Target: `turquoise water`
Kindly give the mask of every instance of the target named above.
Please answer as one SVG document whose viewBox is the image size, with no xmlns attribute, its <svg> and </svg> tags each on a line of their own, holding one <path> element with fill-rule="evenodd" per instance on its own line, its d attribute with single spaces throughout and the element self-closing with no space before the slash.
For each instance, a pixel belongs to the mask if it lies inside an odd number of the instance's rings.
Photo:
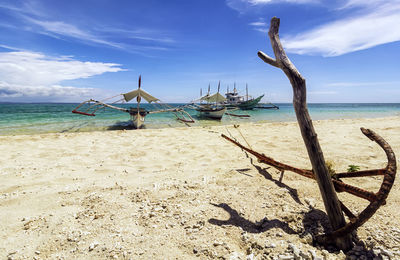
<svg viewBox="0 0 400 260">
<path fill-rule="evenodd" d="M 91 131 L 120 129 L 129 128 L 130 114 L 110 109 L 99 110 L 95 117 L 91 117 L 70 113 L 79 104 L 55 103 L 6 103 L 0 105 L 0 135 L 26 134 L 30 134 L 54 132 L 68 132 Z M 308 104 L 309 111 L 313 120 L 332 119 L 361 118 L 372 118 L 392 116 L 400 116 L 400 103 L 392 104 L 347 104 Z M 192 126 L 202 126 L 228 124 L 248 122 L 271 122 L 296 121 L 294 110 L 292 104 L 277 104 L 280 108 L 279 110 L 269 109 L 258 109 L 250 111 L 237 111 L 231 112 L 237 114 L 247 114 L 251 116 L 250 118 L 244 118 L 230 117 L 225 115 L 221 121 L 207 120 L 201 119 L 196 117 L 196 111 L 192 110 L 186 110 L 192 115 L 196 121 Z M 176 120 L 173 113 L 159 113 L 146 116 L 146 128 L 180 127 L 185 125 Z M 149 109 L 154 109 L 151 105 L 145 104 L 143 105 Z M 124 104 L 123 107 L 135 106 L 135 104 Z M 178 106 L 183 104 L 169 104 L 172 106 Z"/>
</svg>

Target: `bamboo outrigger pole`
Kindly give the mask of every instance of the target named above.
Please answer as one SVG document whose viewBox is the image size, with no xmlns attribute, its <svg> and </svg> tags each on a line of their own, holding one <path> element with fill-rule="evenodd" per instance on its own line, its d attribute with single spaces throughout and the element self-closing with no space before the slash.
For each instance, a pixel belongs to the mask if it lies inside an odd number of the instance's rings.
<svg viewBox="0 0 400 260">
<path fill-rule="evenodd" d="M 337 230 L 344 227 L 346 224 L 342 210 L 324 159 L 323 153 L 321 148 L 308 111 L 306 100 L 306 81 L 289 59 L 286 54 L 280 41 L 279 32 L 280 18 L 273 17 L 271 20 L 270 28 L 268 33 L 275 57 L 274 59 L 259 51 L 258 56 L 265 62 L 273 66 L 281 69 L 286 75 L 292 85 L 293 93 L 293 103 L 297 119 L 306 148 L 311 162 L 312 168 L 318 184 L 329 220 L 333 230 Z M 347 251 L 352 247 L 351 235 L 347 234 L 343 236 L 336 238 L 334 242 L 338 248 Z"/>
</svg>

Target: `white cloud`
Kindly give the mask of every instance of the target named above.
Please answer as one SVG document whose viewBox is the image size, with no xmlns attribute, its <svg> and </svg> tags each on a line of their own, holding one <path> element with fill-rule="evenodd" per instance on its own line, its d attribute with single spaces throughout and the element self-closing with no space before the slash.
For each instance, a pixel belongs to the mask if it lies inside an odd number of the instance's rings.
<svg viewBox="0 0 400 260">
<path fill-rule="evenodd" d="M 266 33 L 268 29 L 267 28 L 267 23 L 262 20 L 264 19 L 259 19 L 259 20 L 255 22 L 254 22 L 248 24 L 253 27 L 254 30 L 259 31 L 263 33 Z"/>
<path fill-rule="evenodd" d="M 0 48 L 3 48 L 8 50 L 17 51 L 25 51 L 25 49 L 15 47 L 7 45 L 1 44 L 0 43 Z"/>
<path fill-rule="evenodd" d="M 66 97 L 67 99 L 73 97 L 86 96 L 96 90 L 89 88 L 79 88 L 61 85 L 62 81 L 87 78 L 109 72 L 117 72 L 123 70 L 119 64 L 96 62 L 86 62 L 75 60 L 70 57 L 50 57 L 40 53 L 22 51 L 17 52 L 4 52 L 0 53 L 0 98 L 33 97 Z"/>
<path fill-rule="evenodd" d="M 33 24 L 40 26 L 45 32 L 37 31 L 39 32 L 53 37 L 58 39 L 58 35 L 74 38 L 86 42 L 90 42 L 108 46 L 120 49 L 125 49 L 125 45 L 105 40 L 100 37 L 93 34 L 87 31 L 81 29 L 73 25 L 60 21 L 44 21 L 31 18 L 25 17 L 26 20 Z M 55 33 L 57 35 L 51 35 Z"/>
<path fill-rule="evenodd" d="M 313 4 L 318 3 L 321 1 L 319 0 L 226 0 L 226 4 L 231 8 L 241 13 L 245 12 L 251 8 L 257 6 L 261 5 L 276 4 L 284 3 L 297 4 Z"/>
<path fill-rule="evenodd" d="M 260 21 L 256 22 L 249 23 L 249 25 L 257 27 L 260 26 L 266 26 L 268 25 L 264 22 Z"/>
<path fill-rule="evenodd" d="M 244 3 L 244 4 L 257 5 L 274 4 L 285 3 L 301 4 L 314 3 L 318 3 L 321 1 L 319 0 L 227 0 L 227 2 L 228 6 L 233 4 Z"/>
<path fill-rule="evenodd" d="M 392 1 L 387 1 L 371 9 L 372 1 L 367 1 L 364 5 L 363 13 L 355 16 L 349 17 L 323 25 L 304 33 L 294 36 L 287 36 L 282 38 L 283 45 L 288 52 L 303 54 L 321 54 L 324 56 L 336 56 L 355 51 L 362 50 L 382 44 L 398 41 L 400 40 L 400 30 L 397 29 L 400 22 L 400 1 L 396 0 Z M 345 7 L 348 8 L 362 5 L 362 2 L 358 0 L 350 0 Z"/>
<path fill-rule="evenodd" d="M 45 85 L 54 84 L 64 80 L 69 80 L 83 78 L 87 78 L 96 75 L 102 74 L 106 72 L 117 72 L 122 70 L 119 64 L 96 62 L 84 62 L 65 57 L 56 58 L 45 56 L 44 54 L 32 52 L 21 51 L 19 52 L 4 52 L 0 53 L 0 78 L 4 81 L 14 84 L 24 84 Z"/>
<path fill-rule="evenodd" d="M 116 36 L 123 36 L 128 39 L 135 39 L 152 42 L 165 43 L 175 43 L 176 41 L 170 37 L 165 34 L 167 33 L 157 30 L 143 29 L 128 30 L 120 28 L 104 27 L 104 26 L 100 28 L 95 28 L 95 31 L 98 31 L 106 35 L 110 35 L 111 37 Z"/>
<path fill-rule="evenodd" d="M 339 19 L 322 25 L 296 35 L 286 35 L 281 38 L 285 49 L 289 52 L 300 54 L 310 54 L 326 56 L 337 56 L 352 52 L 366 49 L 383 44 L 400 41 L 400 30 L 397 30 L 400 20 L 400 0 L 345 0 L 343 1 L 337 1 L 331 11 L 336 12 Z M 319 0 L 226 0 L 227 5 L 240 12 L 244 12 L 250 10 L 254 6 L 283 3 L 302 4 L 316 4 L 322 2 Z M 264 22 L 260 20 L 248 24 L 255 30 L 265 33 L 268 29 Z"/>
<path fill-rule="evenodd" d="M 254 28 L 254 30 L 258 31 L 265 34 L 266 32 L 267 34 L 268 30 L 267 28 L 263 28 L 257 27 L 259 28 Z"/>
<path fill-rule="evenodd" d="M 87 97 L 96 90 L 92 88 L 81 88 L 66 86 L 55 85 L 47 86 L 31 86 L 23 85 L 25 86 L 9 84 L 5 82 L 0 82 L 0 98 L 8 98 L 6 99 L 15 98 L 50 98 L 60 100 L 71 100 L 75 98 L 79 100 L 83 97 Z"/>
<path fill-rule="evenodd" d="M 136 53 L 146 50 L 159 50 L 164 51 L 169 49 L 166 47 L 160 46 L 132 44 L 107 40 L 107 38 L 111 38 L 115 39 L 118 38 L 139 40 L 149 42 L 169 44 L 175 42 L 174 40 L 168 37 L 161 36 L 162 32 L 151 32 L 148 30 L 140 30 L 136 31 L 132 30 L 127 30 L 115 28 L 103 28 L 95 30 L 84 30 L 77 27 L 77 26 L 60 21 L 44 21 L 26 17 L 26 20 L 36 25 L 40 26 L 43 31 L 41 33 L 55 38 L 59 38 L 59 36 L 69 37 L 87 43 L 91 43 L 103 45 Z"/>
<path fill-rule="evenodd" d="M 318 0 L 243 0 L 246 1 L 253 5 L 265 4 L 280 3 L 289 3 L 300 4 L 313 3 L 317 3 L 320 1 Z"/>
<path fill-rule="evenodd" d="M 39 2 L 31 1 L 25 2 L 5 5 L 0 3 L 0 9 L 5 9 L 9 10 L 11 14 L 18 18 L 18 23 L 14 24 L 3 22 L 0 26 L 11 28 L 17 30 L 24 30 L 44 35 L 61 40 L 72 40 L 82 42 L 83 44 L 90 45 L 111 47 L 132 53 L 146 54 L 146 51 L 151 51 L 155 50 L 164 51 L 169 49 L 167 45 L 176 42 L 164 32 L 157 30 L 151 30 L 143 28 L 127 30 L 123 28 L 116 28 L 104 25 L 101 21 L 94 21 L 92 25 L 86 23 L 80 22 L 80 19 L 76 19 L 72 23 L 64 21 L 62 17 L 56 17 Z"/>
<path fill-rule="evenodd" d="M 388 0 L 349 0 L 345 2 L 343 6 L 339 7 L 339 9 L 343 9 L 357 7 L 367 7 L 371 8 L 372 7 L 376 7 L 381 5 L 387 3 Z M 395 1 L 391 0 L 392 2 L 396 2 L 396 0 Z"/>
</svg>

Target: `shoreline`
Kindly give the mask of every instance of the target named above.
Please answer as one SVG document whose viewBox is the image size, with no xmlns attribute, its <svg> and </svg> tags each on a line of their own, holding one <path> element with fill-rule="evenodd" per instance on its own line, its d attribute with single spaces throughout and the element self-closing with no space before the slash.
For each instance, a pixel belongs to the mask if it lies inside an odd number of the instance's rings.
<svg viewBox="0 0 400 260">
<path fill-rule="evenodd" d="M 237 147 L 220 137 L 220 132 L 229 135 L 226 129 L 245 145 L 244 140 L 233 126 L 187 127 L 130 131 L 121 130 L 71 133 L 54 133 L 27 135 L 0 136 L 0 149 L 7 152 L 0 158 L 0 172 L 3 181 L 0 185 L 0 218 L 4 220 L 0 225 L 0 258 L 79 258 L 102 259 L 116 257 L 124 259 L 150 258 L 157 259 L 186 258 L 232 258 L 293 256 L 295 249 L 310 257 L 313 253 L 320 257 L 344 259 L 346 255 L 332 249 L 327 250 L 312 244 L 312 235 L 322 231 L 326 218 L 322 200 L 315 182 L 290 172 L 285 173 L 282 183 L 278 181 L 280 173 L 248 156 Z M 382 150 L 361 133 L 360 127 L 371 128 L 391 145 L 396 155 L 400 157 L 400 117 L 383 117 L 385 118 L 315 120 L 314 124 L 326 161 L 333 161 L 336 172 L 345 171 L 348 165 L 355 164 L 366 170 L 385 166 L 386 158 Z M 301 168 L 310 168 L 308 157 L 296 122 L 249 123 L 241 124 L 239 129 L 253 149 L 277 160 Z M 400 209 L 400 186 L 397 178 L 385 205 L 366 223 L 358 229 L 358 237 L 364 242 L 346 256 L 390 254 L 400 258 Z M 367 177 L 345 182 L 375 191 L 381 183 L 379 177 Z M 366 202 L 340 192 L 340 199 L 355 212 L 362 210 Z"/>
<path fill-rule="evenodd" d="M 106 110 L 101 112 L 95 117 L 89 117 L 81 115 L 76 115 L 71 112 L 73 105 L 63 104 L 18 104 L 16 105 L 0 105 L 0 135 L 27 134 L 39 134 L 53 132 L 74 132 L 118 130 L 123 129 L 129 129 L 129 116 L 123 112 Z M 395 116 L 400 116 L 400 104 L 382 104 L 378 103 L 358 104 L 337 104 L 328 103 L 324 104 L 309 104 L 309 111 L 311 116 L 314 120 L 335 119 L 343 118 L 346 119 L 377 118 Z M 237 124 L 241 124 L 245 122 L 284 122 L 297 121 L 292 104 L 280 104 L 280 110 L 257 109 L 249 111 L 235 111 L 234 114 L 246 114 L 251 117 L 245 118 L 231 117 L 227 115 L 222 118 L 221 122 L 217 122 L 210 120 L 197 120 L 197 111 L 189 109 L 187 112 L 193 116 L 196 121 L 192 126 L 224 125 Z M 185 126 L 175 120 L 175 116 L 171 113 L 149 115 L 146 119 L 146 126 L 150 129 L 161 129 Z"/>
<path fill-rule="evenodd" d="M 190 129 L 200 128 L 221 127 L 231 127 L 234 125 L 243 125 L 260 124 L 293 123 L 297 123 L 297 119 L 292 119 L 294 120 L 286 121 L 262 120 L 253 122 L 249 121 L 246 122 L 244 121 L 241 122 L 239 121 L 227 124 L 222 123 L 217 121 L 215 122 L 216 124 L 205 125 L 201 126 L 202 125 L 189 126 L 191 127 L 183 126 L 173 126 L 154 128 L 133 129 L 129 128 L 123 129 L 114 129 L 92 130 L 75 131 L 55 132 L 36 133 L 8 134 L 0 134 L 0 137 L 13 136 L 29 136 L 36 135 L 59 134 L 71 134 L 88 133 L 103 132 L 126 131 L 141 131 L 171 129 L 189 128 Z M 377 117 L 372 117 L 350 118 L 326 119 L 320 119 L 312 120 L 313 122 L 328 121 L 332 121 L 355 120 L 357 121 L 362 120 L 397 120 L 400 116 L 392 115 L 393 116 Z"/>
</svg>

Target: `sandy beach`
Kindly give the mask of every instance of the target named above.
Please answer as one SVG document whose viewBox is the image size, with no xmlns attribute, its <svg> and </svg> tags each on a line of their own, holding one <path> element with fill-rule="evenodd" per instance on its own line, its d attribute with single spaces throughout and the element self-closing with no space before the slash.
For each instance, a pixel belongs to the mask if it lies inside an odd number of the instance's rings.
<svg viewBox="0 0 400 260">
<path fill-rule="evenodd" d="M 312 259 L 316 257 L 331 259 L 357 258 L 364 259 L 376 257 L 400 259 L 400 188 L 398 175 L 385 205 L 365 224 L 356 232 L 361 242 L 347 255 L 332 248 L 322 248 L 312 244 L 312 235 L 323 230 L 326 218 L 322 201 L 316 182 L 290 172 L 285 173 L 282 183 L 278 182 L 279 172 L 247 155 L 237 147 L 220 137 L 221 133 L 232 135 L 245 145 L 244 141 L 234 126 L 213 126 L 213 127 L 179 128 L 29 135 L 0 136 L 0 176 L 0 259 L 107 259 L 213 259 Z M 400 117 L 372 119 L 351 119 L 314 121 L 326 161 L 333 162 L 336 172 L 343 172 L 352 164 L 364 169 L 383 168 L 387 161 L 383 150 L 360 132 L 359 127 L 371 128 L 393 147 L 399 165 L 400 151 Z M 251 123 L 240 125 L 239 129 L 253 149 L 277 160 L 301 168 L 310 168 L 310 163 L 296 122 L 284 123 Z M 382 177 L 366 177 L 347 181 L 369 190 L 378 191 Z M 368 203 L 342 192 L 339 197 L 354 212 L 360 212 Z"/>
</svg>

